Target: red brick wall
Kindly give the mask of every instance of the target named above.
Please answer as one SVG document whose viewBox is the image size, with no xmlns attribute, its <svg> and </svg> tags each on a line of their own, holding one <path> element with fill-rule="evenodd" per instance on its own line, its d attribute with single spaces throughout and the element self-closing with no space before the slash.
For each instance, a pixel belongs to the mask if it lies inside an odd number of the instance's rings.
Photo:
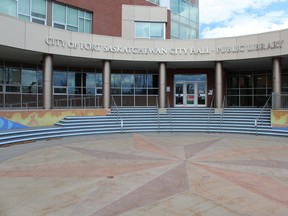
<svg viewBox="0 0 288 216">
<path fill-rule="evenodd" d="M 122 28 L 121 24 L 122 20 L 122 4 L 133 5 L 155 6 L 155 5 L 145 0 L 80 0 L 82 1 L 76 0 L 58 0 L 56 1 L 64 4 L 72 6 L 93 12 L 93 20 L 92 33 L 95 34 L 114 36 L 121 37 L 121 32 Z M 167 31 L 169 31 L 166 35 L 170 35 L 170 23 L 167 26 Z"/>
</svg>

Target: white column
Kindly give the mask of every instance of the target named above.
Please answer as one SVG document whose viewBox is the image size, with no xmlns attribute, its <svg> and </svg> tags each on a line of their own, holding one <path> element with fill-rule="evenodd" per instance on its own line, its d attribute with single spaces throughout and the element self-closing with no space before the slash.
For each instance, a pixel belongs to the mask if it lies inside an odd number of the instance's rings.
<svg viewBox="0 0 288 216">
<path fill-rule="evenodd" d="M 103 87 L 103 96 L 102 94 L 103 100 L 103 108 L 110 108 L 110 104 L 111 93 L 110 89 L 111 85 L 111 62 L 108 60 L 104 60 L 103 63 L 103 73 L 102 77 L 103 83 L 102 89 Z"/>
<path fill-rule="evenodd" d="M 279 58 L 273 58 L 272 62 L 273 66 L 273 92 L 280 93 L 281 93 L 281 59 Z"/>
<path fill-rule="evenodd" d="M 281 70 L 281 59 L 279 58 L 273 58 L 272 61 L 272 65 L 273 81 L 273 85 L 272 89 L 273 95 L 272 102 L 273 100 L 273 109 L 279 109 L 281 106 Z"/>
<path fill-rule="evenodd" d="M 53 77 L 53 59 L 52 55 L 43 55 L 43 108 L 47 110 L 52 109 L 52 101 Z"/>
<path fill-rule="evenodd" d="M 162 63 L 164 62 L 160 63 L 159 64 L 159 88 L 158 86 L 159 90 L 159 108 L 166 108 L 166 63 Z"/>
<path fill-rule="evenodd" d="M 223 63 L 221 62 L 216 62 L 215 67 L 215 108 L 217 109 L 222 108 L 223 98 Z"/>
</svg>

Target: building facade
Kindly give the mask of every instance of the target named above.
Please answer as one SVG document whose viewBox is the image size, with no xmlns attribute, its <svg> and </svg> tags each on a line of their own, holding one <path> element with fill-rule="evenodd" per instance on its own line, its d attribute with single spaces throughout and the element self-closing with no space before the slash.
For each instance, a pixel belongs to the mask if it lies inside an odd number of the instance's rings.
<svg viewBox="0 0 288 216">
<path fill-rule="evenodd" d="M 28 107 L 49 109 L 58 108 L 100 107 L 109 108 L 114 101 L 118 106 L 147 107 L 157 105 L 162 108 L 169 107 L 222 107 L 224 103 L 230 107 L 262 107 L 273 92 L 288 92 L 288 45 L 287 41 L 288 29 L 260 34 L 226 38 L 195 40 L 177 40 L 173 35 L 173 14 L 176 7 L 172 3 L 185 1 L 162 1 L 130 0 L 99 0 L 96 4 L 91 1 L 75 1 L 71 0 L 51 1 L 14 1 L 4 0 L 1 5 L 0 24 L 5 28 L 0 37 L 0 103 L 2 108 L 24 108 Z M 157 6 L 165 3 L 172 9 Z M 192 4 L 199 5 L 197 1 L 188 1 Z M 111 4 L 116 9 L 111 11 Z"/>
</svg>

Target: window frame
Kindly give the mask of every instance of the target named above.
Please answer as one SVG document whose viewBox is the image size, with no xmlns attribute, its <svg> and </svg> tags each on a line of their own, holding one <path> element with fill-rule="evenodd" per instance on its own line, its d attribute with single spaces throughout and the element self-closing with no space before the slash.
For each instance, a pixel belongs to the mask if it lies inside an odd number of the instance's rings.
<svg viewBox="0 0 288 216">
<path fill-rule="evenodd" d="M 134 38 L 137 39 L 157 39 L 161 40 L 166 39 L 166 23 L 164 22 L 153 22 L 139 21 L 135 21 L 134 24 Z M 154 24 L 162 24 L 163 28 L 163 37 L 151 37 L 151 25 L 153 25 Z M 141 23 L 142 24 L 148 24 L 148 35 L 146 38 L 145 36 L 141 37 L 137 36 L 138 28 L 137 30 L 137 25 Z"/>
</svg>

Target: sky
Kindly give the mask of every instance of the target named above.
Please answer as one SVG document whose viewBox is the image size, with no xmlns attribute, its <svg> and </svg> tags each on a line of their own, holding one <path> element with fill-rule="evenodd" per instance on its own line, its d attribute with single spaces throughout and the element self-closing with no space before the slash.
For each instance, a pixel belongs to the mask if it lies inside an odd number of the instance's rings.
<svg viewBox="0 0 288 216">
<path fill-rule="evenodd" d="M 200 25 L 200 38 L 214 38 L 247 35 L 283 29 L 288 28 L 288 0 L 218 0 L 199 0 L 199 7 L 200 13 L 199 17 Z"/>
</svg>

